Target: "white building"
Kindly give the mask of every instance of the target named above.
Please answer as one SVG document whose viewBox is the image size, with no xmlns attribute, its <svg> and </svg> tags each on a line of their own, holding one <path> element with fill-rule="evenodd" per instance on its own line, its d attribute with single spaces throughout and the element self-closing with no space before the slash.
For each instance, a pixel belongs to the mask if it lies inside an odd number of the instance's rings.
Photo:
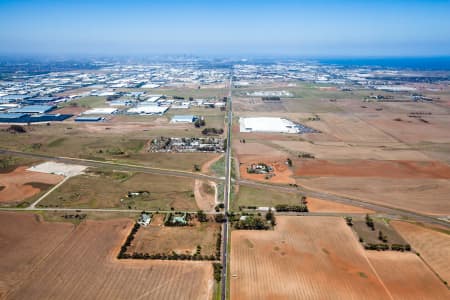
<svg viewBox="0 0 450 300">
<path fill-rule="evenodd" d="M 86 115 L 100 115 L 113 114 L 117 112 L 119 110 L 116 108 L 96 108 L 85 111 L 81 114 Z"/>
<path fill-rule="evenodd" d="M 300 133 L 298 125 L 291 121 L 283 118 L 271 117 L 242 117 L 239 119 L 240 127 L 240 132 L 265 132 L 288 133 Z"/>
<path fill-rule="evenodd" d="M 145 106 L 140 106 L 128 109 L 128 113 L 134 114 L 149 115 L 163 115 L 169 108 L 170 107 L 166 107 L 154 105 L 147 105 Z"/>
</svg>

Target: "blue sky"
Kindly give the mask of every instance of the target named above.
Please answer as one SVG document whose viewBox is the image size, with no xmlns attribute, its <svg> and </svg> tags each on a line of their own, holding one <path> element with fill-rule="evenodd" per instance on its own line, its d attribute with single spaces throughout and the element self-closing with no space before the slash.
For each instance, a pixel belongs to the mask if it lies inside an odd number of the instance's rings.
<svg viewBox="0 0 450 300">
<path fill-rule="evenodd" d="M 154 54 L 283 55 L 319 57 L 328 56 L 450 56 L 450 1 L 386 1 L 382 0 L 376 1 L 288 1 L 284 0 L 272 1 L 221 1 L 217 0 L 203 1 L 140 1 L 136 0 L 120 1 L 71 0 L 67 1 L 0 1 L 0 54 L 64 54 L 149 55 Z"/>
</svg>

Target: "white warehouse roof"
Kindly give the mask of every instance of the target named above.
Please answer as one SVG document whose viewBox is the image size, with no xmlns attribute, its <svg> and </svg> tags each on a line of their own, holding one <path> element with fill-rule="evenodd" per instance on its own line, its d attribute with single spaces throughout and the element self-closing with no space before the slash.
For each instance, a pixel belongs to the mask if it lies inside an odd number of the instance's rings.
<svg viewBox="0 0 450 300">
<path fill-rule="evenodd" d="M 239 119 L 240 125 L 240 132 L 266 132 L 289 133 L 298 133 L 299 129 L 297 125 L 293 122 L 289 120 L 281 118 L 273 117 L 250 117 L 246 118 L 242 117 Z"/>
<path fill-rule="evenodd" d="M 150 106 L 140 106 L 132 108 L 131 107 L 128 111 L 129 113 L 142 114 L 157 114 L 161 115 L 165 113 L 168 109 L 168 107 L 165 107 L 153 105 L 148 105 Z"/>
<path fill-rule="evenodd" d="M 119 109 L 115 108 L 96 108 L 89 110 L 82 113 L 82 114 L 87 115 L 96 115 L 111 114 L 115 113 Z"/>
</svg>

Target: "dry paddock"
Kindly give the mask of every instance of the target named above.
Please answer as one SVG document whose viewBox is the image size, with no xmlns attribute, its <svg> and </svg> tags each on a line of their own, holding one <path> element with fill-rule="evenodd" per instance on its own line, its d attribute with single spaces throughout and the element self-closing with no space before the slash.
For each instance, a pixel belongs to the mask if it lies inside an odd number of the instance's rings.
<svg viewBox="0 0 450 300">
<path fill-rule="evenodd" d="M 412 248 L 419 253 L 424 260 L 426 262 L 430 265 L 432 269 L 440 275 L 443 280 L 450 282 L 450 237 L 448 234 L 419 225 L 406 222 L 393 221 L 391 223 L 407 242 L 411 244 Z"/>
<path fill-rule="evenodd" d="M 2 214 L 0 220 L 6 220 L 9 225 L 0 227 L 0 237 L 7 242 L 2 243 L 2 256 L 11 258 L 16 264 L 1 259 L 1 285 L 4 289 L 2 298 L 11 299 L 204 299 L 210 299 L 213 285 L 211 262 L 139 261 L 117 261 L 115 257 L 120 247 L 130 230 L 133 221 L 126 219 L 119 219 L 104 221 L 85 221 L 76 227 L 66 224 L 37 221 L 33 215 Z M 16 274 L 13 282 L 6 274 Z M 17 241 L 13 236 L 27 236 Z M 57 237 L 57 240 L 50 239 L 52 235 Z"/>
<path fill-rule="evenodd" d="M 448 290 L 422 262 L 409 253 L 389 253 L 384 256 L 371 253 L 367 254 L 342 218 L 326 217 L 277 217 L 278 225 L 274 231 L 233 231 L 231 237 L 231 268 L 230 273 L 231 299 L 428 299 L 445 299 L 448 295 Z M 419 290 L 416 294 L 403 290 L 396 283 L 412 286 L 412 291 Z M 412 269 L 410 273 L 402 273 L 398 270 L 391 272 L 393 267 L 407 269 L 410 264 Z M 389 265 L 393 255 L 400 257 L 393 265 Z M 429 291 L 430 286 L 433 290 Z"/>
<path fill-rule="evenodd" d="M 450 201 L 447 200 L 450 193 L 450 180 L 444 179 L 422 178 L 403 178 L 399 179 L 385 178 L 343 177 L 314 177 L 312 178 L 297 178 L 297 184 L 313 190 L 341 195 L 346 197 L 407 210 L 433 215 L 446 215 L 450 214 Z"/>
</svg>

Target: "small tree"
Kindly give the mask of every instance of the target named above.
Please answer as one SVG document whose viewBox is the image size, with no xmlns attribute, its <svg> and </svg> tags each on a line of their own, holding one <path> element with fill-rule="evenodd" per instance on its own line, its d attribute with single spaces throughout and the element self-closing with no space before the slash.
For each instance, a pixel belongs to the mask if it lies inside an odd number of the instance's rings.
<svg viewBox="0 0 450 300">
<path fill-rule="evenodd" d="M 293 165 L 292 160 L 289 158 L 288 157 L 286 161 L 289 167 L 292 167 Z"/>
<path fill-rule="evenodd" d="M 26 131 L 24 127 L 19 125 L 12 125 L 6 130 L 13 133 L 26 133 Z"/>
<path fill-rule="evenodd" d="M 200 222 L 207 222 L 208 220 L 207 215 L 201 210 L 200 209 L 197 213 L 197 217 Z"/>
</svg>

